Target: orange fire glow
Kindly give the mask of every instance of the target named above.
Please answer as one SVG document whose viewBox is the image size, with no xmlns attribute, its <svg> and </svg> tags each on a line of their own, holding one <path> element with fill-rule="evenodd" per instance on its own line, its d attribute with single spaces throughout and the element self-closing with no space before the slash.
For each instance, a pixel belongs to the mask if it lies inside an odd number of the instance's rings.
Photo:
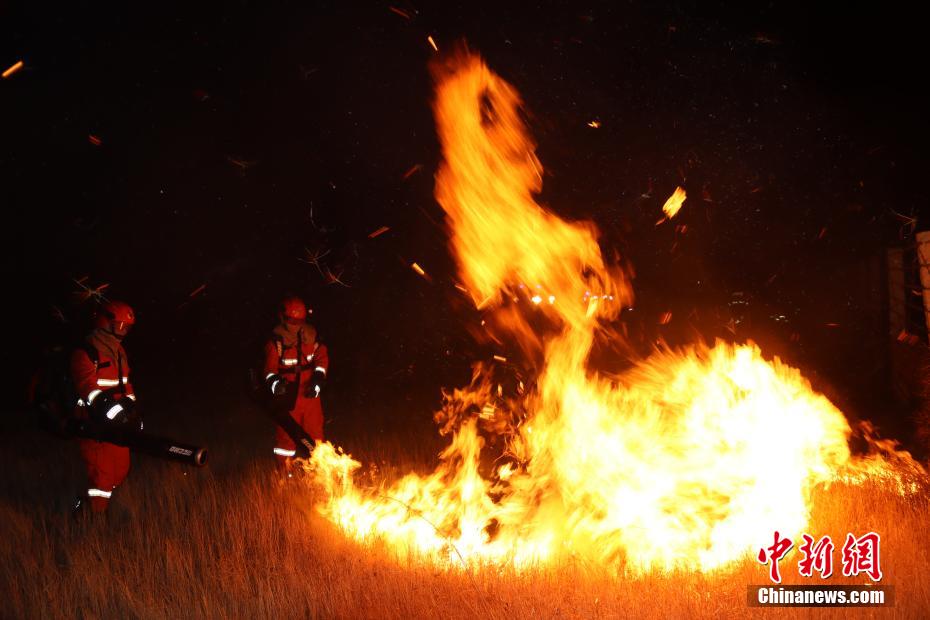
<svg viewBox="0 0 930 620">
<path fill-rule="evenodd" d="M 628 273 L 602 256 L 596 227 L 590 222 L 566 222 L 538 205 L 534 197 L 542 187 L 542 168 L 520 114 L 519 93 L 473 55 L 459 55 L 437 69 L 434 110 L 444 160 L 436 176 L 435 194 L 449 221 L 450 243 L 464 287 L 480 307 L 541 360 L 534 387 L 506 397 L 485 366 L 477 365 L 471 384 L 447 394 L 436 419 L 451 440 L 431 475 L 409 474 L 393 484 L 372 488 L 355 479 L 360 463 L 325 442 L 315 449 L 306 467 L 325 492 L 319 510 L 354 539 L 381 539 L 398 551 L 447 565 L 505 564 L 519 568 L 571 556 L 637 572 L 676 569 L 710 570 L 735 562 L 777 531 L 799 532 L 808 524 L 810 492 L 817 484 L 895 474 L 885 459 L 853 459 L 847 443 L 852 431 L 844 415 L 792 368 L 764 358 L 758 347 L 718 342 L 713 348 L 659 349 L 621 376 L 603 377 L 587 363 L 597 341 L 623 338 L 616 326 L 619 309 L 634 300 Z M 513 305 L 523 282 L 538 283 L 551 302 Z M 540 333 L 537 320 L 541 313 L 553 328 Z M 492 454 L 489 437 L 498 439 Z"/>
</svg>

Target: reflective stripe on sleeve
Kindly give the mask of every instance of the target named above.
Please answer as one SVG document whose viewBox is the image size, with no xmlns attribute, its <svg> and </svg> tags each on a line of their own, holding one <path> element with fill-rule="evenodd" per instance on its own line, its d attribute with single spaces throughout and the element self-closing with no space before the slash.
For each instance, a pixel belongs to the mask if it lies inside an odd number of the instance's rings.
<svg viewBox="0 0 930 620">
<path fill-rule="evenodd" d="M 323 373 L 324 377 L 327 373 L 327 369 L 326 368 L 321 366 L 317 366 L 315 369 L 315 371 L 319 371 Z"/>
<path fill-rule="evenodd" d="M 275 447 L 274 450 L 274 454 L 280 456 L 288 457 L 292 457 L 296 455 L 296 450 L 289 450 Z"/>
<path fill-rule="evenodd" d="M 286 366 L 292 366 L 297 364 L 299 359 L 295 358 L 282 358 L 281 363 Z"/>
<path fill-rule="evenodd" d="M 95 497 L 110 498 L 112 494 L 112 491 L 106 491 L 99 489 L 93 488 L 89 488 L 86 494 L 90 497 Z"/>
<path fill-rule="evenodd" d="M 114 387 L 119 385 L 119 379 L 112 379 L 98 378 L 96 382 L 98 386 L 103 387 Z"/>
</svg>

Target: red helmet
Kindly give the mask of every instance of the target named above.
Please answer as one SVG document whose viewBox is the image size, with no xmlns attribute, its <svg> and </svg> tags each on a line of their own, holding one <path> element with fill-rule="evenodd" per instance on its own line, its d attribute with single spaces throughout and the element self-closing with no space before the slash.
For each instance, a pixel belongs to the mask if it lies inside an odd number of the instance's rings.
<svg viewBox="0 0 930 620">
<path fill-rule="evenodd" d="M 119 337 L 123 337 L 128 333 L 129 329 L 135 322 L 135 315 L 133 310 L 129 305 L 124 302 L 118 301 L 106 301 L 99 306 L 96 311 L 94 317 L 94 327 L 106 330 Z"/>
<path fill-rule="evenodd" d="M 301 323 L 305 321 L 308 314 L 312 314 L 312 309 L 309 310 L 303 301 L 297 297 L 288 297 L 283 300 L 281 307 L 281 315 L 282 321 L 293 324 Z"/>
</svg>

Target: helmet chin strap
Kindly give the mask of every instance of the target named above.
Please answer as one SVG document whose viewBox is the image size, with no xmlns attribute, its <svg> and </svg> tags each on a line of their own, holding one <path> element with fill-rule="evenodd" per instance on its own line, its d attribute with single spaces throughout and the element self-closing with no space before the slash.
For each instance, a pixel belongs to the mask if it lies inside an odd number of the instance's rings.
<svg viewBox="0 0 930 620">
<path fill-rule="evenodd" d="M 113 323 L 111 322 L 109 327 L 107 330 L 108 333 L 113 336 L 116 340 L 121 342 L 125 338 L 126 333 L 120 334 L 115 328 Z"/>
</svg>

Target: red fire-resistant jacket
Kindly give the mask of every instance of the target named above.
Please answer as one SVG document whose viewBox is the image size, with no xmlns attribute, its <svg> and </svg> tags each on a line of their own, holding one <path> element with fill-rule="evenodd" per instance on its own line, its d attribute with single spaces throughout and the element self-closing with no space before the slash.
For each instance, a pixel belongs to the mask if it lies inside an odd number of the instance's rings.
<svg viewBox="0 0 930 620">
<path fill-rule="evenodd" d="M 321 371 L 325 377 L 328 371 L 329 361 L 326 346 L 317 342 L 301 345 L 301 353 L 304 359 L 298 359 L 298 351 L 296 346 L 284 348 L 279 341 L 271 340 L 265 344 L 265 356 L 264 371 L 265 377 L 271 374 L 278 374 L 291 383 L 296 381 L 298 367 L 300 371 L 300 381 L 297 398 L 301 400 L 307 397 L 306 392 L 311 384 L 314 371 Z"/>
<path fill-rule="evenodd" d="M 130 379 L 130 368 L 125 350 L 120 345 L 117 355 L 117 359 L 113 359 L 106 351 L 97 350 L 97 362 L 93 361 L 87 351 L 83 349 L 76 349 L 71 355 L 71 373 L 79 399 L 78 406 L 82 407 L 90 405 L 101 394 L 106 393 L 114 399 L 118 399 L 125 396 L 135 400 L 135 394 Z"/>
</svg>

